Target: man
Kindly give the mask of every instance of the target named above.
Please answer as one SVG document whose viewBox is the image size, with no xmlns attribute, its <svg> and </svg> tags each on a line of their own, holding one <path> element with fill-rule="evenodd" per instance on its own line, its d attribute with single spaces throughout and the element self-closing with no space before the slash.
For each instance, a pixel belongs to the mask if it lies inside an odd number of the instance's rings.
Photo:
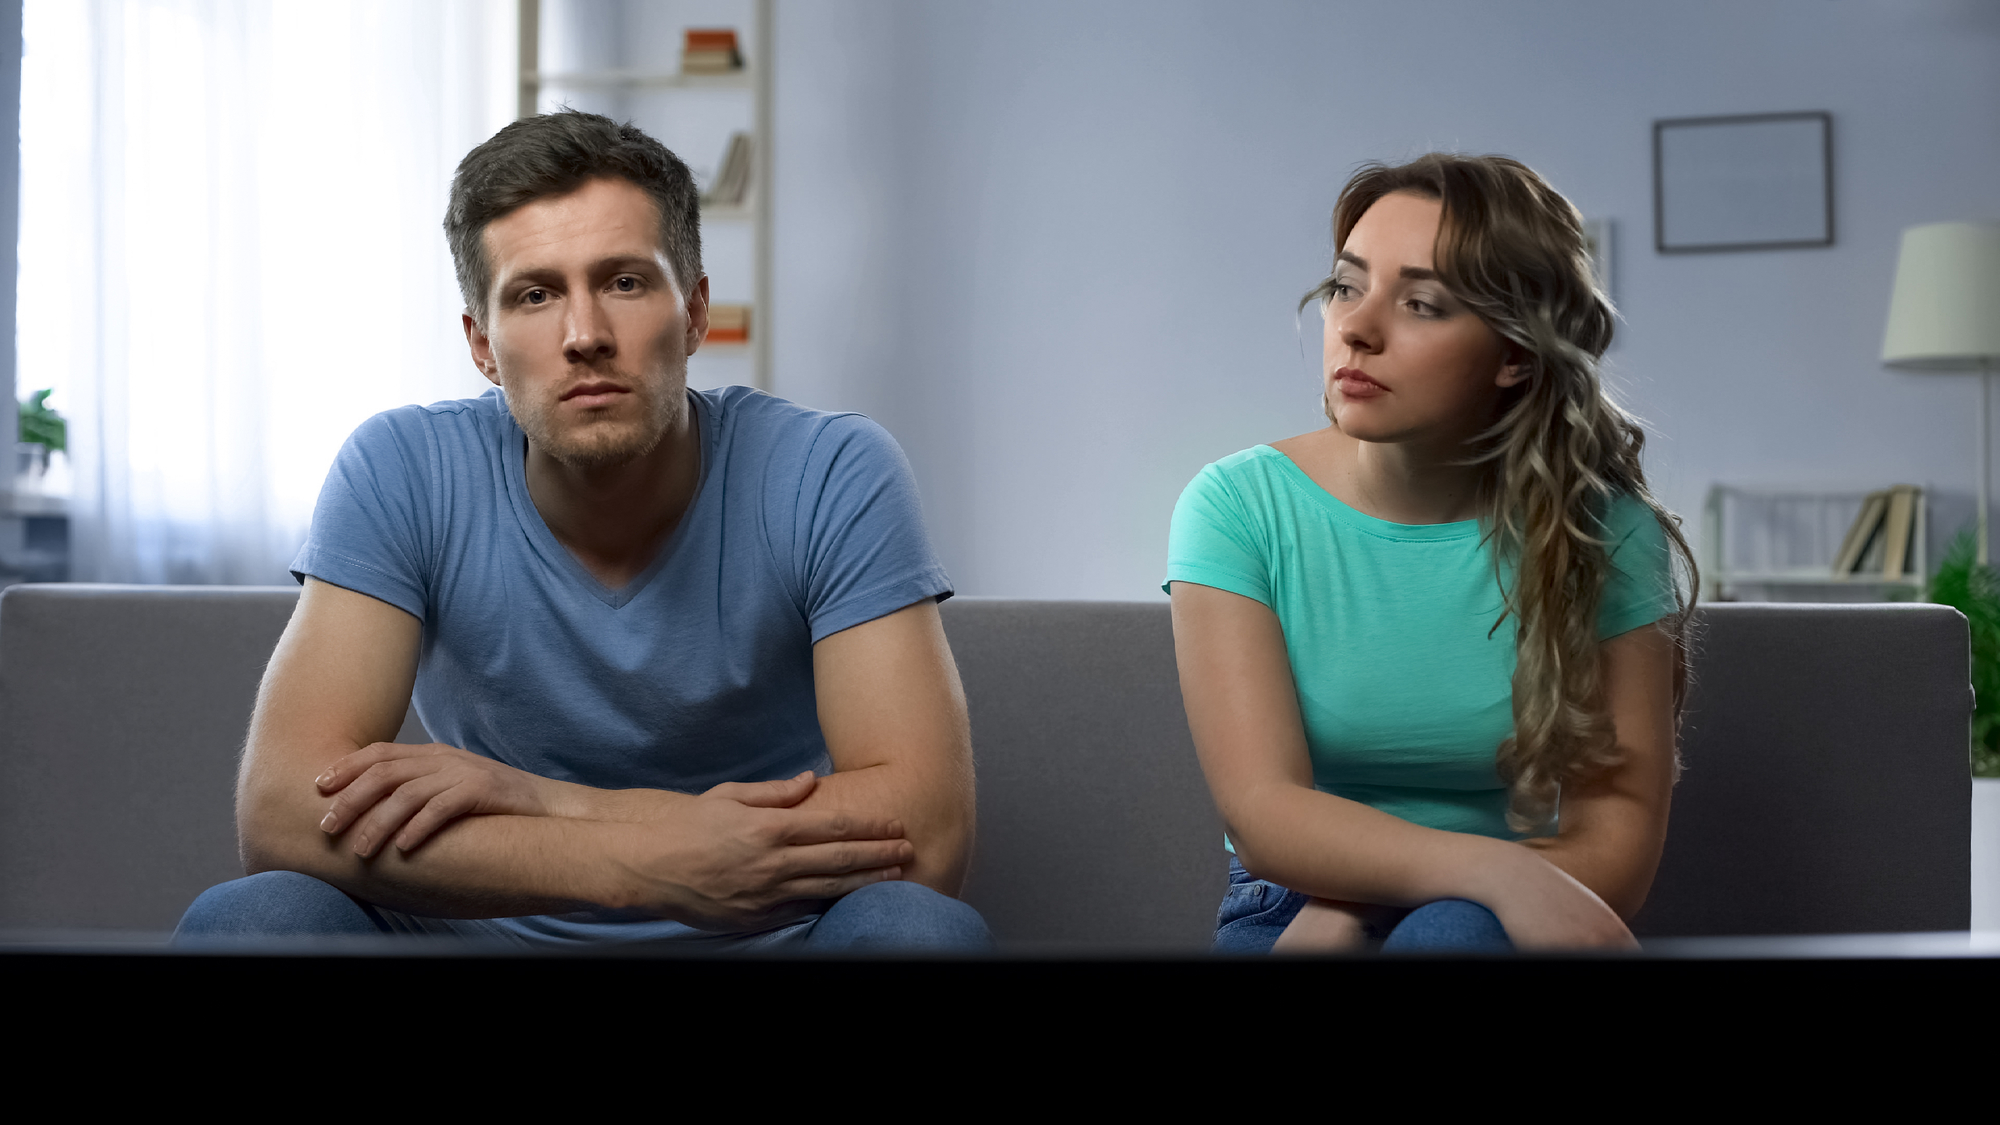
<svg viewBox="0 0 2000 1125">
<path fill-rule="evenodd" d="M 595 115 L 567 112 L 516 121 L 467 156 L 455 175 L 446 226 L 467 310 L 463 322 L 474 363 L 498 387 L 477 399 L 392 410 L 363 424 L 336 459 L 294 570 L 305 589 L 261 686 L 238 786 L 239 837 L 250 877 L 207 891 L 183 919 L 180 936 L 441 931 L 535 945 L 602 940 L 676 940 L 698 947 L 983 949 L 990 939 L 977 913 L 955 900 L 973 835 L 972 770 L 964 701 L 935 604 L 952 592 L 926 541 L 909 469 L 887 433 L 860 416 L 818 413 L 744 388 L 689 392 L 685 363 L 707 332 L 708 282 L 700 267 L 698 198 L 686 166 L 646 134 Z M 438 745 L 391 744 L 413 690 L 417 711 Z"/>
</svg>

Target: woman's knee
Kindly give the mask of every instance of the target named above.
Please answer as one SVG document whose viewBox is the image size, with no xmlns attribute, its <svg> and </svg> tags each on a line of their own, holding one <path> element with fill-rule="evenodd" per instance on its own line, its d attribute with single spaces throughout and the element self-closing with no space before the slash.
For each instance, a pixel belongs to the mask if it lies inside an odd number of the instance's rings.
<svg viewBox="0 0 2000 1125">
<path fill-rule="evenodd" d="M 215 938 L 373 934 L 383 931 L 366 909 L 339 889 L 310 876 L 288 871 L 269 871 L 224 883 L 203 892 L 187 910 L 175 932 L 176 943 L 190 939 Z"/>
<path fill-rule="evenodd" d="M 1429 903 L 1412 911 L 1390 932 L 1382 947 L 1384 953 L 1509 953 L 1514 946 L 1496 916 L 1486 907 L 1464 899 L 1445 899 Z"/>
</svg>

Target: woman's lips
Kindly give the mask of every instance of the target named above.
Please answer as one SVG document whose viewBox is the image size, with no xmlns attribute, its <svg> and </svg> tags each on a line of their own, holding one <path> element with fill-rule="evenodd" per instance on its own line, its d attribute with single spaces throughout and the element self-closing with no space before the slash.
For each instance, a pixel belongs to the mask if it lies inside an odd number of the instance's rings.
<svg viewBox="0 0 2000 1125">
<path fill-rule="evenodd" d="M 1388 393 L 1388 389 L 1358 369 L 1343 366 L 1336 371 L 1334 381 L 1343 396 L 1350 399 L 1365 399 Z"/>
</svg>

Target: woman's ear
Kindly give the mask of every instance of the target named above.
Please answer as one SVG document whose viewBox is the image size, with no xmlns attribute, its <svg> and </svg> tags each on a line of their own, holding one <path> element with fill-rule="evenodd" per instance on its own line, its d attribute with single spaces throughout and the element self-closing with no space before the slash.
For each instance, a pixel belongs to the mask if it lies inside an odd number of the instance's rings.
<svg viewBox="0 0 2000 1125">
<path fill-rule="evenodd" d="M 1530 370 L 1530 357 L 1526 349 L 1513 341 L 1503 340 L 1502 365 L 1496 374 L 1495 383 L 1500 388 L 1510 388 L 1528 381 Z"/>
</svg>

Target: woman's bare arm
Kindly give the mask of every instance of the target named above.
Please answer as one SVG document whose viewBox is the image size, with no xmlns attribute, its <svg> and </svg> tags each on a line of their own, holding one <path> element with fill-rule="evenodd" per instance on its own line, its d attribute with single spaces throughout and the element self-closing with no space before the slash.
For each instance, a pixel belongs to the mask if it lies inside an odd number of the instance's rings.
<svg viewBox="0 0 2000 1125">
<path fill-rule="evenodd" d="M 1529 947 L 1629 946 L 1631 937 L 1616 915 L 1588 888 L 1531 850 L 1503 840 L 1425 828 L 1364 805 L 1316 790 L 1281 626 L 1269 608 L 1251 599 L 1196 584 L 1175 582 L 1172 594 L 1176 647 L 1184 701 L 1200 761 L 1242 863 L 1256 875 L 1321 899 L 1409 907 L 1444 898 L 1466 898 L 1492 908 L 1518 946 Z"/>
<path fill-rule="evenodd" d="M 1671 636 L 1653 624 L 1612 638 L 1602 645 L 1603 682 L 1622 757 L 1620 765 L 1600 777 L 1565 787 L 1561 801 L 1558 835 L 1527 841 L 1528 846 L 1587 886 L 1628 921 L 1644 904 L 1664 846 L 1675 767 L 1672 685 L 1677 652 Z"/>
</svg>

